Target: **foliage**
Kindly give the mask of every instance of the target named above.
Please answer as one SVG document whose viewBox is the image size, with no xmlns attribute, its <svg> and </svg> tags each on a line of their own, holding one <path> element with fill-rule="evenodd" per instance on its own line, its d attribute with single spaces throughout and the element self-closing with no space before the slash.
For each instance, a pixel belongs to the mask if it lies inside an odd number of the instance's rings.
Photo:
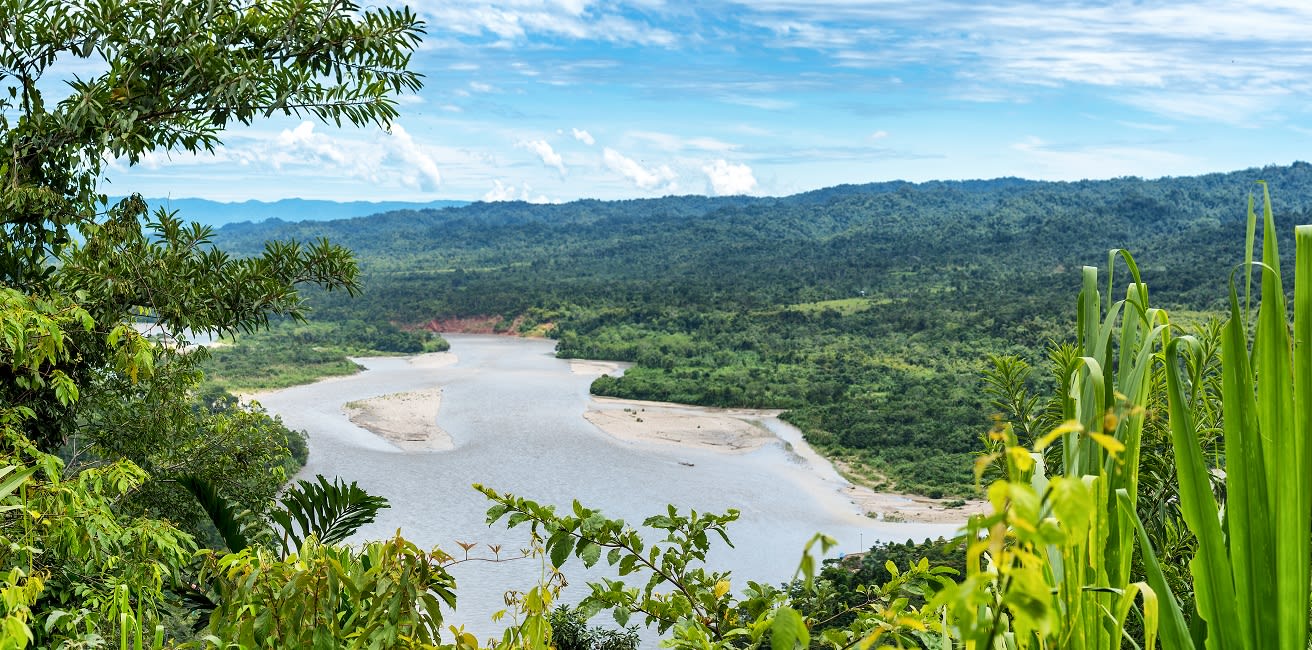
<svg viewBox="0 0 1312 650">
<path fill-rule="evenodd" d="M 198 4 L 159 1 L 96 0 L 72 7 L 50 0 L 7 2 L 0 10 L 0 81 L 9 91 L 0 97 L 0 140 L 5 236 L 0 252 L 0 279 L 23 287 L 42 286 L 55 270 L 49 262 L 72 246 L 76 230 L 90 238 L 99 173 L 107 159 L 125 157 L 131 164 L 156 148 L 187 151 L 214 150 L 224 127 L 276 114 L 307 115 L 334 122 L 387 124 L 397 114 L 391 94 L 419 88 L 419 76 L 404 69 L 421 29 L 409 10 L 385 8 L 361 12 L 355 4 L 317 0 L 269 5 L 250 2 Z M 44 95 L 42 80 L 72 60 L 104 61 L 104 71 L 68 81 L 69 95 L 51 103 Z M 286 262 L 301 255 L 270 249 L 272 256 Z M 136 217 L 145 207 L 134 208 L 130 206 L 119 214 Z M 260 287 L 259 276 L 240 273 Z M 235 276 L 213 278 L 212 282 L 231 282 Z M 158 233 L 166 239 L 173 232 L 167 226 Z M 248 264 L 234 264 L 232 271 L 247 270 Z"/>
<path fill-rule="evenodd" d="M 756 648 L 768 643 L 774 649 L 809 647 L 817 620 L 798 609 L 833 596 L 816 586 L 817 561 L 812 547 L 826 552 L 834 542 L 819 534 L 806 546 L 797 574 L 804 597 L 793 600 L 786 591 L 749 580 L 740 597 L 734 596 L 728 573 L 708 571 L 703 566 L 713 535 L 729 544 L 725 526 L 738 518 L 733 509 L 721 515 L 692 512 L 683 515 L 672 506 L 665 513 L 647 518 L 642 525 L 665 533 L 662 539 L 648 546 L 635 528 L 575 502 L 568 515 L 557 515 L 554 508 L 480 486 L 474 486 L 494 502 L 488 513 L 489 524 L 505 519 L 509 527 L 527 523 L 556 570 L 572 555 L 591 567 L 602 559 L 617 570 L 617 578 L 589 583 L 590 592 L 577 607 L 584 618 L 608 609 L 622 627 L 633 614 L 641 614 L 646 624 L 671 635 L 662 642 L 669 648 Z M 931 567 L 922 561 L 880 587 L 866 591 L 864 601 L 846 611 L 856 619 L 846 628 L 829 628 L 816 638 L 824 647 L 843 648 L 862 643 L 866 647 L 875 642 L 921 645 L 930 641 L 928 631 L 938 626 L 934 610 L 910 605 L 907 595 L 924 595 L 949 585 L 951 569 Z M 641 587 L 626 584 L 626 575 L 645 581 Z"/>
<path fill-rule="evenodd" d="M 398 536 L 390 540 L 367 543 L 357 550 L 346 546 L 323 545 L 310 538 L 293 554 L 283 559 L 266 549 L 253 546 L 232 554 L 203 553 L 204 566 L 199 578 L 216 589 L 220 597 L 209 622 L 209 641 L 220 647 L 268 648 L 338 647 L 347 648 L 388 648 L 429 647 L 437 643 L 443 618 L 440 608 L 455 606 L 455 581 L 442 566 L 451 558 L 440 551 L 425 552 Z"/>
<path fill-rule="evenodd" d="M 25 479 L 19 493 L 4 499 L 10 512 L 0 527 L 0 589 L 8 595 L 4 600 L 4 638 L 15 647 L 54 647 L 63 644 L 97 645 L 121 631 L 152 629 L 163 619 L 169 589 L 180 580 L 195 547 L 191 537 L 162 520 L 146 517 L 124 517 L 115 510 L 115 503 L 140 486 L 146 474 L 127 461 L 81 472 L 74 477 L 66 477 L 61 460 L 29 447 L 21 453 L 33 464 L 24 464 L 13 448 L 5 455 L 10 467 L 22 467 L 13 477 Z"/>
<path fill-rule="evenodd" d="M 1206 622 L 1206 645 L 1210 648 L 1305 648 L 1308 642 L 1309 566 L 1312 487 L 1312 448 L 1306 438 L 1312 431 L 1312 357 L 1306 351 L 1312 327 L 1312 229 L 1303 225 L 1294 230 L 1297 247 L 1292 331 L 1289 323 L 1269 195 L 1264 195 L 1262 257 L 1257 267 L 1261 280 L 1260 302 L 1250 352 L 1247 313 L 1241 309 L 1236 283 L 1231 282 L 1229 319 L 1225 323 L 1222 342 L 1223 403 L 1226 450 L 1224 503 L 1218 503 L 1211 488 L 1211 473 L 1198 441 L 1198 429 L 1188 398 L 1191 377 L 1181 372 L 1181 357 L 1190 353 L 1196 342 L 1185 337 L 1172 342 L 1166 351 L 1170 425 L 1180 486 L 1180 511 L 1198 541 L 1198 551 L 1190 565 L 1199 618 Z M 1249 304 L 1249 286 L 1245 282 L 1245 305 Z M 1251 234 L 1247 259 L 1253 259 Z M 1250 203 L 1250 224 L 1257 222 Z"/>
<path fill-rule="evenodd" d="M 558 650 L 637 650 L 640 644 L 635 625 L 621 630 L 608 629 L 596 626 L 589 627 L 584 617 L 575 609 L 562 605 L 552 611 L 549 621 L 552 633 L 552 644 Z"/>
<path fill-rule="evenodd" d="M 194 333 L 252 331 L 278 315 L 301 319 L 306 307 L 298 286 L 308 283 L 330 290 L 358 290 L 357 266 L 346 249 L 326 243 L 270 242 L 248 257 L 234 258 L 212 247 L 212 230 L 148 208 L 136 195 L 111 204 L 97 192 L 105 165 L 119 158 L 133 165 L 148 151 L 212 151 L 226 125 L 278 114 L 386 126 L 396 114 L 394 94 L 419 87 L 419 77 L 405 69 L 422 27 L 409 10 L 324 0 L 208 3 L 100 0 L 77 3 L 0 1 L 0 276 L 0 463 L 27 479 L 6 501 L 0 525 L 5 644 L 40 647 L 159 643 L 172 589 L 187 582 L 194 538 L 174 525 L 200 515 L 191 497 L 171 481 L 187 476 L 203 478 L 259 516 L 285 478 L 287 429 L 261 412 L 196 399 L 199 355 L 181 345 Z M 94 62 L 86 75 L 67 77 L 68 66 Z M 133 324 L 144 324 L 169 342 L 143 336 Z M 338 548 L 336 560 L 370 561 Z M 401 551 L 379 557 L 404 568 Z M 437 574 L 425 564 L 404 575 Z"/>
<path fill-rule="evenodd" d="M 339 479 L 330 484 L 323 476 L 317 476 L 317 483 L 301 480 L 287 489 L 281 500 L 282 508 L 271 513 L 271 518 L 283 529 L 280 541 L 284 554 L 300 547 L 311 534 L 323 544 L 333 544 L 342 542 L 362 526 L 372 522 L 377 512 L 389 506 L 385 498 L 368 494 L 352 481 L 349 485 Z"/>
<path fill-rule="evenodd" d="M 287 445 L 304 441 L 262 410 L 196 395 L 198 379 L 194 355 L 160 347 L 154 374 L 135 383 L 121 376 L 110 375 L 85 390 L 74 435 L 62 452 L 74 470 L 97 465 L 109 459 L 129 458 L 152 477 L 122 504 L 125 511 L 167 517 L 193 534 L 204 535 L 204 517 L 188 493 L 175 482 L 183 476 L 194 476 L 212 482 L 243 508 L 262 514 L 296 466 Z"/>
</svg>

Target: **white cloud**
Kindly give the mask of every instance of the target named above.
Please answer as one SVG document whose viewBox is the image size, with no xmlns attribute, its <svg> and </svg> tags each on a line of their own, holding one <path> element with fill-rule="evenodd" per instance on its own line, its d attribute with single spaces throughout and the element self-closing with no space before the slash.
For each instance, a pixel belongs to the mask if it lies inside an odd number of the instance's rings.
<svg viewBox="0 0 1312 650">
<path fill-rule="evenodd" d="M 377 185 L 394 184 L 427 192 L 435 191 L 443 179 L 431 148 L 415 141 L 409 132 L 399 124 L 394 124 L 390 133 L 378 132 L 371 138 L 350 137 L 346 132 L 318 131 L 314 122 L 305 121 L 296 126 L 272 133 L 254 131 L 230 136 L 226 144 L 216 148 L 213 154 L 150 152 L 141 159 L 140 166 L 149 170 L 198 165 L 234 167 L 248 173 L 274 173 L 291 177 L 311 173 L 318 179 L 340 178 L 354 179 Z"/>
<path fill-rule="evenodd" d="M 501 179 L 494 179 L 493 184 L 493 188 L 483 195 L 482 200 L 488 202 L 513 201 L 516 198 L 514 185 L 506 185 Z"/>
<path fill-rule="evenodd" d="M 870 138 L 876 140 L 882 139 L 888 137 L 888 132 L 884 130 L 878 130 L 870 134 Z"/>
<path fill-rule="evenodd" d="M 721 101 L 732 104 L 741 105 L 771 111 L 781 111 L 796 108 L 797 104 L 793 101 L 776 99 L 760 96 L 750 96 L 738 94 L 727 94 L 720 97 Z"/>
<path fill-rule="evenodd" d="M 1308 25 L 1312 25 L 1312 4 L 1303 0 L 1260 2 L 1253 0 L 1156 0 L 1152 2 L 1040 2 L 1036 0 L 1005 0 L 983 3 L 972 0 L 946 0 L 934 3 L 906 0 L 761 0 L 740 6 L 743 23 L 763 27 L 766 37 L 740 36 L 738 45 L 779 49 L 809 49 L 830 57 L 841 67 L 864 70 L 864 80 L 872 83 L 874 71 L 896 72 L 903 66 L 924 66 L 947 79 L 956 77 L 956 87 L 948 96 L 991 103 L 1021 101 L 1044 93 L 1046 88 L 1091 87 L 1106 98 L 1176 119 L 1243 124 L 1280 112 L 1312 94 L 1312 51 L 1307 48 Z M 750 94 L 726 100 L 766 108 L 779 108 Z M 1251 96 L 1252 102 L 1236 101 L 1237 96 Z"/>
<path fill-rule="evenodd" d="M 750 194 L 756 187 L 757 181 L 749 165 L 730 163 L 723 159 L 719 159 L 707 164 L 702 167 L 702 171 L 706 173 L 713 193 L 720 196 Z"/>
<path fill-rule="evenodd" d="M 391 155 L 404 163 L 401 179 L 406 185 L 428 191 L 434 191 L 441 182 L 441 176 L 433 157 L 414 141 L 408 132 L 398 124 L 394 124 L 391 129 L 391 137 L 387 140 Z"/>
<path fill-rule="evenodd" d="M 536 204 L 543 204 L 560 203 L 541 194 L 532 196 L 532 188 L 527 182 L 518 188 L 512 183 L 507 183 L 499 179 L 494 179 L 492 188 L 482 196 L 482 200 L 486 202 L 521 201 Z"/>
<path fill-rule="evenodd" d="M 1018 171 L 1022 177 L 1046 180 L 1076 180 L 1108 177 L 1108 170 L 1116 170 L 1116 175 L 1129 175 L 1153 178 L 1165 175 L 1183 175 L 1202 172 L 1203 162 L 1188 156 L 1149 148 L 1118 145 L 1055 145 L 1033 135 L 1011 145 L 1011 149 L 1024 154 L 1027 160 L 1024 169 Z"/>
<path fill-rule="evenodd" d="M 269 158 L 275 169 L 280 169 L 284 163 L 297 161 L 307 157 L 316 158 L 325 158 L 335 163 L 344 164 L 349 162 L 350 156 L 344 151 L 344 147 L 330 136 L 314 132 L 315 123 L 304 121 L 294 129 L 283 129 L 273 141 L 277 151 Z"/>
<path fill-rule="evenodd" d="M 472 37 L 490 34 L 504 42 L 522 41 L 538 36 L 559 37 L 648 46 L 672 47 L 679 39 L 673 32 L 621 14 L 622 10 L 587 0 L 511 0 L 499 3 L 494 7 L 483 1 L 420 0 L 413 3 L 430 24 L 440 25 L 446 30 Z"/>
<path fill-rule="evenodd" d="M 1241 126 L 1258 126 L 1254 118 L 1262 113 L 1264 107 L 1272 103 L 1273 96 L 1242 92 L 1228 93 L 1216 92 L 1205 97 L 1190 93 L 1162 92 L 1138 92 L 1124 96 L 1122 100 L 1129 104 L 1164 116 L 1221 122 Z"/>
<path fill-rule="evenodd" d="M 595 139 L 587 130 L 583 130 L 576 128 L 572 128 L 572 134 L 575 139 L 589 146 L 595 145 Z"/>
<path fill-rule="evenodd" d="M 648 168 L 635 161 L 608 147 L 603 150 L 603 161 L 606 167 L 630 180 L 639 188 L 645 190 L 663 189 L 665 191 L 673 191 L 677 174 L 666 165 Z"/>
<path fill-rule="evenodd" d="M 740 149 L 739 145 L 708 137 L 698 137 L 688 138 L 667 133 L 648 131 L 633 131 L 626 134 L 627 137 L 656 147 L 667 152 L 680 152 L 691 151 L 720 153 Z"/>
<path fill-rule="evenodd" d="M 550 144 L 544 140 L 539 139 L 531 141 L 521 141 L 517 143 L 515 147 L 527 149 L 535 153 L 545 165 L 555 168 L 563 177 L 566 173 L 566 168 L 563 162 L 561 155 L 554 151 Z"/>
</svg>

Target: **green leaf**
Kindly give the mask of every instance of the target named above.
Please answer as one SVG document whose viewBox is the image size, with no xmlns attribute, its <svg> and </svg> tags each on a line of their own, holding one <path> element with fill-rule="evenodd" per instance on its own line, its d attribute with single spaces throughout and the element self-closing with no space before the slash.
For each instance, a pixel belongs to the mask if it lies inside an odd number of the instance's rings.
<svg viewBox="0 0 1312 650">
<path fill-rule="evenodd" d="M 810 635 L 803 618 L 797 611 L 790 607 L 785 606 L 777 609 L 770 628 L 772 650 L 793 650 L 797 647 L 806 648 L 810 643 Z"/>
<path fill-rule="evenodd" d="M 591 567 L 596 564 L 600 557 L 602 547 L 596 543 L 589 541 L 583 547 L 579 549 L 578 555 L 583 561 L 585 567 Z"/>
<path fill-rule="evenodd" d="M 563 531 L 558 531 L 549 538 L 546 545 L 549 552 L 550 560 L 553 567 L 558 568 L 564 565 L 574 547 L 574 537 Z"/>
</svg>

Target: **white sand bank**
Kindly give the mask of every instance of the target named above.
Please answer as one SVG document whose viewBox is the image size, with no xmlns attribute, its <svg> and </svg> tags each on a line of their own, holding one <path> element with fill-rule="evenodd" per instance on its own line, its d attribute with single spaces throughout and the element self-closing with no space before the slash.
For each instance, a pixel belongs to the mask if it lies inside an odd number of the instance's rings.
<svg viewBox="0 0 1312 650">
<path fill-rule="evenodd" d="M 776 439 L 761 423 L 763 419 L 778 416 L 779 410 L 720 409 L 655 402 L 594 397 L 584 417 L 608 435 L 629 442 L 664 444 L 692 447 L 730 453 L 742 453 L 756 449 Z"/>
<path fill-rule="evenodd" d="M 451 436 L 435 424 L 440 403 L 442 388 L 432 388 L 424 390 L 386 395 L 347 403 L 343 405 L 343 411 L 353 423 L 385 439 L 405 451 L 444 451 L 454 448 Z"/>
</svg>

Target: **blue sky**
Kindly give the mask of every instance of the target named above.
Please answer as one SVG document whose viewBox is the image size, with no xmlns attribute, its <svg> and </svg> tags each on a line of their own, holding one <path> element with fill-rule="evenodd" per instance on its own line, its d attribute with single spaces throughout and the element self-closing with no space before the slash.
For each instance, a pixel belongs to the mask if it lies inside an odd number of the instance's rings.
<svg viewBox="0 0 1312 650">
<path fill-rule="evenodd" d="M 346 129 L 295 120 L 275 120 L 228 132 L 217 154 L 193 156 L 155 152 L 136 167 L 113 166 L 108 192 L 226 200 L 304 198 L 351 200 L 559 200 L 635 198 L 679 194 L 789 194 L 842 183 L 1014 176 L 1056 180 L 1187 175 L 1312 159 L 1312 1 L 1204 2 L 1145 1 L 1089 2 L 1055 0 L 978 3 L 967 0 L 667 1 L 514 0 L 498 3 L 426 0 L 410 4 L 428 22 L 428 35 L 413 64 L 427 79 L 419 94 L 401 98 L 401 116 L 391 131 Z"/>
</svg>

